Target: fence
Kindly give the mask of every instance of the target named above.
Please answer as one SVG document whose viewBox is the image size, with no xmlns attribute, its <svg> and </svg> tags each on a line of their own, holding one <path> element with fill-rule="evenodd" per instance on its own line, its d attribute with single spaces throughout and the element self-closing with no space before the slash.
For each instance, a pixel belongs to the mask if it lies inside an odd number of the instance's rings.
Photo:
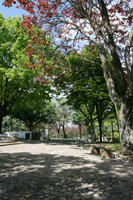
<svg viewBox="0 0 133 200">
<path fill-rule="evenodd" d="M 15 136 L 9 136 L 5 134 L 0 134 L 0 142 L 13 142 L 17 140 L 17 137 Z"/>
</svg>

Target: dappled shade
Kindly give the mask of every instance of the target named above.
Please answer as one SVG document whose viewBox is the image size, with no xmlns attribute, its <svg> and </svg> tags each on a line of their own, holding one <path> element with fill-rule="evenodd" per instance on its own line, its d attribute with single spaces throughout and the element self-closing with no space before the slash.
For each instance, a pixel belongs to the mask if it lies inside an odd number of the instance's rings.
<svg viewBox="0 0 133 200">
<path fill-rule="evenodd" d="M 70 200 L 80 199 L 104 199 L 117 200 L 121 199 L 126 200 L 132 199 L 133 193 L 133 181 L 132 164 L 116 160 L 102 160 L 98 157 L 92 156 L 86 151 L 81 150 L 80 155 L 76 155 L 80 149 L 75 146 L 69 146 L 69 148 L 67 144 L 63 150 L 63 146 L 52 146 L 45 144 L 27 144 L 31 150 L 18 151 L 14 152 L 11 149 L 11 153 L 5 153 L 0 153 L 0 169 L 1 173 L 0 178 L 0 199 L 9 199 L 20 199 L 23 197 L 26 199 L 60 199 L 60 197 Z M 43 150 L 39 153 L 32 152 L 34 149 L 39 148 L 39 145 Z M 68 150 L 76 153 L 71 153 L 67 153 Z M 23 144 L 22 146 L 18 146 L 18 148 L 23 148 Z M 53 148 L 53 151 L 47 152 Z M 1 152 L 2 152 L 2 147 L 0 148 Z M 62 147 L 62 153 L 60 152 Z"/>
</svg>

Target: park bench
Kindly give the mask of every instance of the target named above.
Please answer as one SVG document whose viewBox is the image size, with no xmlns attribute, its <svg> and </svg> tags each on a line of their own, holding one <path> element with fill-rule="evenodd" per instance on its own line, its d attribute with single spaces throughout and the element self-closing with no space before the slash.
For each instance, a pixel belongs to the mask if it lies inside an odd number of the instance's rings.
<svg viewBox="0 0 133 200">
<path fill-rule="evenodd" d="M 92 147 L 91 152 L 91 154 L 100 155 L 100 147 L 101 145 L 92 144 L 91 147 Z"/>
<path fill-rule="evenodd" d="M 102 158 L 109 159 L 112 157 L 111 148 L 112 147 L 106 147 L 101 145 L 93 144 L 90 146 L 92 147 L 91 152 L 91 154 L 97 155 L 101 155 Z"/>
</svg>

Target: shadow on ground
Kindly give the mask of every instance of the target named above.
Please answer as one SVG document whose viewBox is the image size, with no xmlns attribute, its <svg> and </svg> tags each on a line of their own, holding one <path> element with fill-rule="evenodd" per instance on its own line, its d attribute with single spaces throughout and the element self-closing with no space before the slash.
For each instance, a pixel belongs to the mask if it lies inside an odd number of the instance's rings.
<svg viewBox="0 0 133 200">
<path fill-rule="evenodd" d="M 67 156 L 62 156 L 47 154 L 38 154 L 34 155 L 29 153 L 2 153 L 0 156 L 0 199 L 2 200 L 6 199 L 11 200 L 22 200 L 26 199 L 39 200 L 53 200 L 51 199 L 60 200 L 83 200 L 92 199 L 99 200 L 97 199 L 108 200 L 133 200 L 133 175 L 131 172 L 131 168 L 132 166 L 125 162 L 114 160 L 107 160 L 99 162 L 88 160 L 81 157 Z"/>
<path fill-rule="evenodd" d="M 42 140 L 26 140 L 28 141 L 24 140 L 23 141 L 24 143 L 37 144 L 41 143 L 45 143 L 53 145 L 64 145 L 69 144 L 70 145 L 77 144 L 81 144 L 81 145 L 86 143 L 86 141 L 75 140 L 73 139 L 69 139 L 65 138 L 67 139 L 59 138 L 61 139 L 57 138 L 54 138 L 50 139 L 52 138 L 48 139 L 47 138 L 41 141 Z"/>
</svg>

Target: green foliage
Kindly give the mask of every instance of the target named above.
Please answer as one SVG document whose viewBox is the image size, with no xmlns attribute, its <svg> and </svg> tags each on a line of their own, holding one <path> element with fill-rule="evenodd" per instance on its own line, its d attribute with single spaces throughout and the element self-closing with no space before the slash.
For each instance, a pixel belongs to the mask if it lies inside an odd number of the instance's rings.
<svg viewBox="0 0 133 200">
<path fill-rule="evenodd" d="M 77 104 L 86 104 L 96 100 L 97 99 L 105 99 L 109 98 L 108 95 L 106 86 L 101 67 L 99 66 L 100 60 L 98 57 L 98 52 L 95 47 L 92 51 L 91 49 L 92 48 L 87 46 L 80 55 L 74 54 L 70 54 L 67 58 L 68 63 L 69 65 L 68 80 L 67 84 L 71 85 L 69 92 L 68 100 L 70 103 L 74 103 L 73 105 L 78 107 L 79 105 Z"/>
<path fill-rule="evenodd" d="M 120 136 L 119 132 L 114 132 L 114 141 L 115 143 L 119 143 L 120 141 Z"/>
<path fill-rule="evenodd" d="M 71 116 L 70 110 L 68 106 L 63 102 L 65 101 L 59 100 L 58 100 L 55 105 L 56 116 L 55 117 L 56 123 L 57 121 L 60 122 L 60 123 L 62 127 L 64 123 L 65 124 L 69 122 L 70 122 Z"/>
<path fill-rule="evenodd" d="M 10 18 L 4 19 L 1 14 L 0 16 L 0 38 L 1 36 L 0 43 L 0 112 L 1 110 L 0 115 L 2 116 L 6 116 L 10 111 L 14 103 L 24 95 L 29 89 L 31 82 L 33 82 L 34 73 L 30 72 L 29 68 L 25 67 L 24 68 L 24 63 L 28 61 L 28 58 L 26 54 L 25 47 L 27 46 L 28 42 L 28 37 L 25 33 L 21 28 L 21 19 L 17 17 L 12 19 Z"/>
<path fill-rule="evenodd" d="M 30 34 L 27 34 L 27 30 L 21 28 L 22 20 L 17 17 L 4 19 L 0 14 L 0 118 L 1 120 L 4 116 L 12 114 L 13 116 L 22 120 L 29 126 L 35 122 L 37 123 L 40 119 L 43 121 L 48 121 L 51 117 L 51 109 L 48 113 L 48 107 L 48 103 L 46 103 L 46 100 L 49 100 L 49 96 L 52 91 L 50 88 L 50 82 L 44 84 L 44 74 L 41 73 L 44 72 L 43 66 L 42 68 L 38 68 L 36 60 L 38 56 L 36 51 L 30 53 L 34 53 L 32 58 L 28 56 L 27 48 L 29 48 L 29 44 L 31 41 Z M 35 61 L 36 67 L 35 69 L 31 67 L 31 62 Z M 49 48 L 49 52 L 51 47 L 47 45 L 47 49 Z M 46 53 L 46 49 L 44 49 L 43 53 Z M 49 59 L 47 63 L 51 61 Z M 47 104 L 47 106 L 44 105 Z"/>
<path fill-rule="evenodd" d="M 75 111 L 72 115 L 72 123 L 76 125 L 83 124 L 84 122 L 84 117 L 82 113 L 78 111 L 77 112 Z"/>
<path fill-rule="evenodd" d="M 28 36 L 21 28 L 21 19 L 18 17 L 12 19 L 10 18 L 4 19 L 1 14 L 0 19 L 0 38 L 1 36 L 0 45 L 0 67 L 2 67 L 4 71 L 10 68 L 9 73 L 10 73 L 12 68 L 18 66 L 16 67 L 21 67 L 28 58 L 26 58 L 26 53 L 25 48 L 28 44 L 28 40 L 29 40 Z"/>
<path fill-rule="evenodd" d="M 82 117 L 80 118 L 84 118 L 84 124 L 88 124 L 89 123 L 90 113 L 92 114 L 94 113 L 96 104 L 98 104 L 101 109 L 100 115 L 101 114 L 102 116 L 104 112 L 107 107 L 110 100 L 104 78 L 102 69 L 101 69 L 99 56 L 97 48 L 91 45 L 87 46 L 86 46 L 80 54 L 72 53 L 68 55 L 67 60 L 67 68 L 65 72 L 66 78 L 63 82 L 63 88 L 65 92 L 67 100 L 67 103 L 72 106 L 72 108 L 77 110 L 81 113 Z"/>
<path fill-rule="evenodd" d="M 104 146 L 108 146 L 112 148 L 110 149 L 113 151 L 120 151 L 121 150 L 121 146 L 120 143 L 113 143 L 107 144 L 109 143 L 105 144 L 101 144 Z"/>
<path fill-rule="evenodd" d="M 30 91 L 31 92 L 27 95 L 21 100 L 15 104 L 12 110 L 12 116 L 24 122 L 27 127 L 32 130 L 35 126 L 42 122 L 45 123 L 52 123 L 54 120 L 55 116 L 55 112 L 54 108 L 51 103 L 50 100 L 49 96 L 47 95 L 45 86 L 43 86 L 37 85 L 37 87 Z"/>
<path fill-rule="evenodd" d="M 94 125 L 93 127 L 94 121 L 98 120 L 99 124 L 98 122 L 99 127 L 103 125 L 103 121 L 107 116 L 112 107 L 110 105 L 110 97 L 109 97 L 102 69 L 98 51 L 96 47 L 92 45 L 89 45 L 84 48 L 82 52 L 78 54 L 74 52 L 73 54 L 73 52 L 68 55 L 66 59 L 67 63 L 63 62 L 65 63 L 62 69 L 62 75 L 63 73 L 62 77 L 63 78 L 58 80 L 58 84 L 64 92 L 66 96 L 67 102 L 67 104 L 71 106 L 71 108 L 75 110 L 75 112 L 73 115 L 73 119 L 74 123 L 81 123 L 81 122 L 86 125 L 89 129 L 94 131 Z M 100 135 L 102 135 L 102 128 L 98 128 L 100 129 Z M 97 135 L 99 135 L 99 131 L 97 131 Z M 110 59 L 109 54 L 107 59 Z"/>
<path fill-rule="evenodd" d="M 56 116 L 55 114 L 54 123 L 59 136 L 62 137 L 61 132 L 61 128 L 63 132 L 63 137 L 66 138 L 67 136 L 65 130 L 66 125 L 71 121 L 71 113 L 70 109 L 66 104 L 64 101 L 64 98 L 63 100 L 62 99 L 58 100 L 57 100 L 54 105 Z"/>
<path fill-rule="evenodd" d="M 8 116 L 7 116 L 3 118 L 3 124 L 2 129 L 3 127 L 3 132 L 10 131 L 12 131 L 12 129 L 16 131 L 21 131 L 19 130 L 23 131 L 27 130 L 26 125 L 25 127 L 24 123 L 21 123 L 23 122 L 17 119 L 13 119 L 12 117 Z"/>
</svg>

